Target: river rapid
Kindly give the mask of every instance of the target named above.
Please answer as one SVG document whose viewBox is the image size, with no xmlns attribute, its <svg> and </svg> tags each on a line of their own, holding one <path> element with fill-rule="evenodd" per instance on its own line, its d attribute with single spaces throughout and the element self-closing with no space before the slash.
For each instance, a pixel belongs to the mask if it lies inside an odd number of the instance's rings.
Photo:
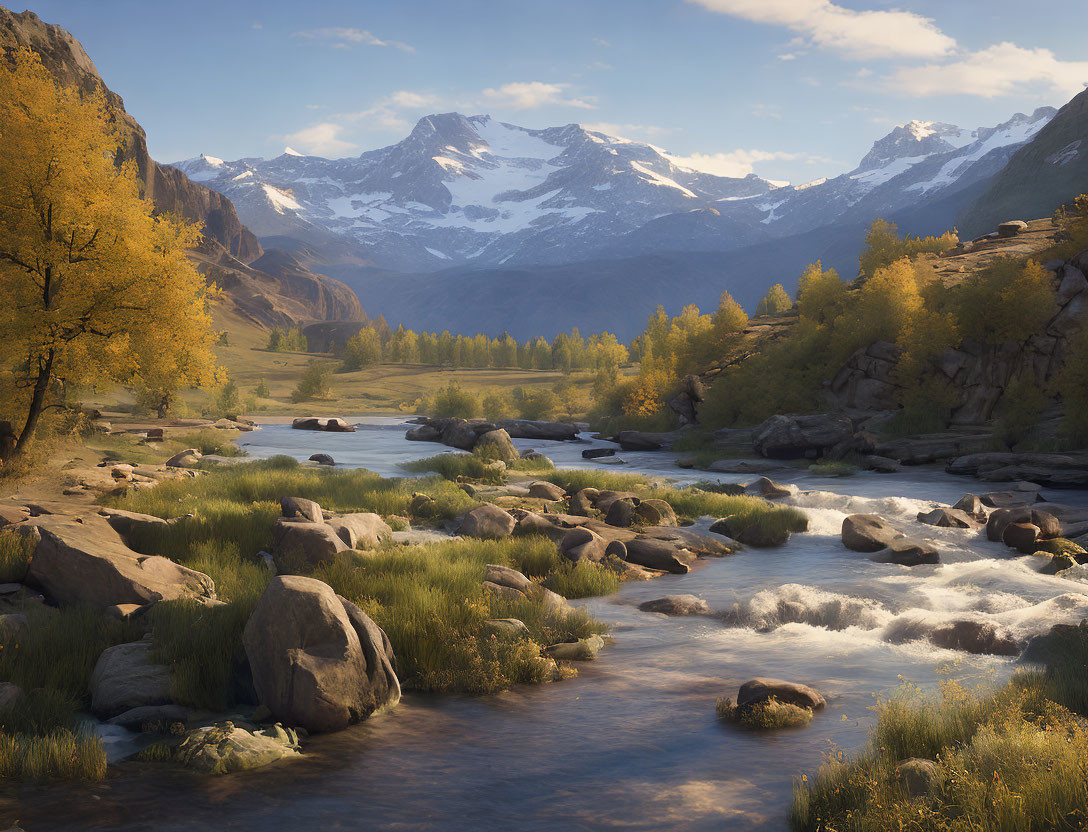
<svg viewBox="0 0 1088 832">
<path fill-rule="evenodd" d="M 829 479 L 787 468 L 772 476 L 795 490 L 785 501 L 807 511 L 812 528 L 778 549 L 749 549 L 721 560 L 702 560 L 690 574 L 624 585 L 615 596 L 578 602 L 612 626 L 615 641 L 572 680 L 480 698 L 407 694 L 397 708 L 341 733 L 311 738 L 298 761 L 219 779 L 132 763 L 113 767 L 105 783 L 88 786 L 23 787 L 0 805 L 30 832 L 55 829 L 212 830 L 784 830 L 795 778 L 815 770 L 827 753 L 864 744 L 877 697 L 892 695 L 907 682 L 931 689 L 946 678 L 972 685 L 1003 680 L 1015 668 L 1014 660 L 940 649 L 918 636 L 942 624 L 967 618 L 989 621 L 1024 637 L 1088 616 L 1088 585 L 1037 573 L 1033 564 L 975 531 L 936 528 L 917 523 L 915 514 L 991 486 L 927 469 Z M 311 433 L 272 425 L 239 440 L 252 456 L 331 454 L 340 466 L 365 467 L 386 476 L 402 475 L 397 463 L 440 453 L 443 446 L 405 441 L 402 418 L 364 418 L 357 433 Z M 807 728 L 766 735 L 747 732 L 717 721 L 714 701 L 758 674 L 807 683 L 824 692 L 829 702 Z M 850 513 L 875 513 L 940 547 L 942 564 L 910 568 L 876 563 L 841 546 L 841 520 Z M 723 482 L 747 482 L 755 477 L 680 471 L 671 453 L 622 453 L 612 470 L 665 474 L 682 483 L 709 477 Z M 692 593 L 706 600 L 721 617 L 673 618 L 638 611 L 638 602 L 674 593 Z M 580 458 L 582 449 L 609 444 L 514 441 L 520 449 L 537 448 L 563 467 L 599 467 Z M 1044 491 L 1052 501 L 1088 507 L 1085 491 Z"/>
</svg>

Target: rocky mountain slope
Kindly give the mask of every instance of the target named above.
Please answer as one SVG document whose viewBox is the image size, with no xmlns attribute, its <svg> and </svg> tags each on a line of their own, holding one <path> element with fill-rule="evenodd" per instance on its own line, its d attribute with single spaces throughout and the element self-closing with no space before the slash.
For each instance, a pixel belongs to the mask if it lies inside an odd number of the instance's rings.
<svg viewBox="0 0 1088 832">
<path fill-rule="evenodd" d="M 1088 191 L 1088 90 L 1075 97 L 1041 130 L 1031 143 L 1020 148 L 992 181 L 987 191 L 962 215 L 961 222 L 966 233 L 974 235 L 985 232 L 996 222 L 1009 217 L 1047 216 L 1060 204 L 1070 202 L 1079 194 Z"/>
<path fill-rule="evenodd" d="M 204 242 L 192 255 L 205 273 L 225 290 L 226 300 L 245 318 L 262 325 L 280 325 L 327 317 L 353 319 L 363 316 L 357 296 L 342 283 L 320 274 L 303 273 L 292 267 L 283 274 L 252 265 L 265 254 L 256 236 L 242 222 L 228 196 L 192 181 L 181 170 L 156 163 L 149 155 L 144 130 L 124 108 L 122 99 L 108 88 L 81 44 L 60 26 L 45 23 L 31 12 L 14 13 L 0 6 L 0 55 L 25 46 L 34 50 L 60 83 L 88 90 L 103 89 L 119 115 L 125 139 L 123 158 L 136 161 L 144 196 L 152 201 L 157 211 L 173 211 L 204 226 Z"/>
</svg>

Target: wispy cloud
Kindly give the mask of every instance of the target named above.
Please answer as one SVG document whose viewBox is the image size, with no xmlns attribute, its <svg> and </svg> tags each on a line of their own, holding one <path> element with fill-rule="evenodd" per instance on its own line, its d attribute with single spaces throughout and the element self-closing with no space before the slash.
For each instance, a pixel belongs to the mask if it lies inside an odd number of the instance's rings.
<svg viewBox="0 0 1088 832">
<path fill-rule="evenodd" d="M 518 110 L 537 109 L 546 106 L 558 106 L 585 109 L 594 109 L 595 105 L 582 98 L 566 98 L 563 93 L 570 85 L 534 81 L 530 82 L 510 82 L 495 88 L 489 88 L 482 91 L 483 102 L 491 106 L 500 107 Z"/>
<path fill-rule="evenodd" d="M 758 103 L 752 106 L 751 112 L 754 117 L 758 118 L 781 119 L 782 115 L 780 105 L 762 103 Z"/>
<path fill-rule="evenodd" d="M 607 40 L 603 38 L 597 37 L 592 37 L 592 42 L 602 47 L 609 48 L 612 44 Z"/>
<path fill-rule="evenodd" d="M 956 41 L 941 31 L 932 20 L 912 12 L 895 10 L 853 10 L 826 0 L 687 0 L 711 11 L 737 17 L 754 22 L 785 26 L 801 35 L 806 41 L 816 47 L 834 50 L 848 57 L 858 59 L 911 57 L 918 58 L 935 58 L 947 55 L 956 47 Z"/>
<path fill-rule="evenodd" d="M 314 155 L 332 158 L 345 155 L 356 149 L 357 145 L 340 137 L 344 130 L 344 126 L 330 122 L 323 122 L 283 136 L 273 137 L 279 139 L 309 155 Z"/>
<path fill-rule="evenodd" d="M 1088 61 L 1063 61 L 1058 59 L 1051 50 L 1043 48 L 1027 49 L 1008 42 L 1002 42 L 982 50 L 970 53 L 950 62 L 898 68 L 886 80 L 886 87 L 913 96 L 932 96 L 950 94 L 967 94 L 989 98 L 1041 89 L 1054 94 L 1070 96 L 1082 90 L 1088 81 Z"/>
<path fill-rule="evenodd" d="M 291 36 L 302 40 L 327 45 L 334 48 L 349 49 L 360 45 L 382 47 L 392 47 L 408 53 L 414 52 L 415 48 L 406 43 L 398 41 L 381 39 L 368 30 L 343 27 L 324 27 L 315 29 L 296 31 Z"/>
<path fill-rule="evenodd" d="M 628 123 L 597 122 L 580 124 L 584 129 L 594 132 L 598 132 L 615 137 L 640 139 L 646 141 L 652 141 L 679 132 L 680 128 Z"/>
</svg>

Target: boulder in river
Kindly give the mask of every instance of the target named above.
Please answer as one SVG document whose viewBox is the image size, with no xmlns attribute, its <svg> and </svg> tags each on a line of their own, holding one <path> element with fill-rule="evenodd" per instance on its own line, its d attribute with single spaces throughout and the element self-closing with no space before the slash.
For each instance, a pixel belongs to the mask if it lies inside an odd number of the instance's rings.
<svg viewBox="0 0 1088 832">
<path fill-rule="evenodd" d="M 400 685 L 395 673 L 393 652 L 385 633 L 359 608 L 339 596 L 325 583 L 311 578 L 281 575 L 271 579 L 244 628 L 243 640 L 259 702 L 285 723 L 312 731 L 336 731 L 368 717 L 379 708 L 395 705 L 400 700 Z"/>
<path fill-rule="evenodd" d="M 325 453 L 315 453 L 309 457 L 309 461 L 311 461 L 321 465 L 332 466 L 336 464 L 332 456 Z"/>
<path fill-rule="evenodd" d="M 1032 507 L 1022 506 L 1015 508 L 1004 508 L 995 510 L 990 514 L 986 527 L 987 539 L 995 542 L 1003 540 L 1005 528 L 1012 523 L 1029 523 L 1038 527 L 1039 531 L 1037 539 L 1043 540 L 1061 537 L 1061 525 L 1057 518 L 1048 512 Z"/>
<path fill-rule="evenodd" d="M 639 604 L 639 610 L 673 616 L 682 616 L 706 614 L 710 611 L 706 601 L 690 594 L 679 594 L 651 600 Z"/>
<path fill-rule="evenodd" d="M 778 701 L 815 710 L 823 708 L 826 704 L 825 698 L 813 688 L 806 685 L 767 677 L 756 677 L 743 684 L 739 689 L 736 702 L 738 707 L 743 708 L 766 701 L 772 698 Z"/>
<path fill-rule="evenodd" d="M 760 496 L 769 499 L 781 498 L 790 496 L 792 493 L 789 488 L 780 485 L 776 483 L 769 478 L 764 476 L 748 484 L 745 488 L 746 493 L 756 496 Z"/>
<path fill-rule="evenodd" d="M 555 660 L 578 661 L 593 660 L 604 646 L 604 640 L 598 635 L 594 634 L 588 637 L 567 642 L 561 642 L 545 647 L 542 652 L 544 656 Z"/>
<path fill-rule="evenodd" d="M 283 759 L 299 756 L 299 742 L 295 732 L 278 724 L 264 729 L 247 730 L 228 720 L 211 726 L 200 727 L 187 732 L 178 743 L 159 743 L 160 747 L 168 750 L 170 761 L 206 774 L 226 774 L 260 768 Z"/>
<path fill-rule="evenodd" d="M 460 533 L 464 536 L 485 539 L 497 539 L 509 537 L 515 528 L 516 522 L 513 516 L 499 507 L 489 503 L 485 503 L 471 510 L 465 514 L 461 522 Z"/>
<path fill-rule="evenodd" d="M 899 536 L 891 541 L 886 549 L 872 555 L 871 559 L 876 562 L 894 564 L 911 567 L 926 564 L 936 564 L 940 562 L 939 554 L 933 546 L 925 542 L 903 536 Z"/>
<path fill-rule="evenodd" d="M 577 425 L 573 423 L 552 422 L 533 420 L 507 419 L 498 421 L 496 426 L 508 432 L 509 437 L 523 439 L 536 440 L 566 441 L 576 439 L 579 431 Z"/>
<path fill-rule="evenodd" d="M 978 496 L 971 494 L 966 494 L 953 507 L 953 508 L 964 512 L 977 521 L 986 523 L 987 515 L 986 507 Z"/>
<path fill-rule="evenodd" d="M 855 514 L 845 518 L 842 525 L 841 536 L 843 544 L 850 550 L 870 553 L 879 551 L 889 546 L 892 540 L 902 535 L 883 519 L 876 515 L 866 514 Z"/>
<path fill-rule="evenodd" d="M 690 571 L 689 564 L 696 559 L 695 555 L 682 547 L 670 542 L 641 537 L 625 542 L 627 561 L 653 569 L 678 574 L 685 574 Z"/>
<path fill-rule="evenodd" d="M 764 457 L 775 459 L 792 459 L 805 457 L 808 453 L 819 454 L 828 449 L 850 442 L 854 434 L 853 424 L 849 418 L 840 414 L 819 414 L 815 415 L 774 415 L 755 428 L 752 439 L 755 450 Z"/>
<path fill-rule="evenodd" d="M 355 432 L 357 428 L 339 417 L 301 417 L 293 420 L 291 428 L 302 430 L 337 432 Z"/>
<path fill-rule="evenodd" d="M 939 527 L 958 528 L 977 528 L 977 522 L 972 517 L 962 510 L 939 507 L 927 512 L 918 512 L 917 520 L 925 524 Z"/>
<path fill-rule="evenodd" d="M 499 460 L 505 463 L 514 462 L 521 458 L 520 454 L 514 446 L 508 433 L 502 429 L 498 429 L 483 434 L 477 440 L 473 449 L 476 454 L 485 459 L 492 460 Z"/>
<path fill-rule="evenodd" d="M 1022 554 L 1030 554 L 1036 551 L 1036 542 L 1039 538 L 1040 532 L 1039 527 L 1031 523 L 1023 522 L 1016 522 L 1006 525 L 1002 535 L 1002 542 L 1007 546 L 1016 550 Z"/>
<path fill-rule="evenodd" d="M 667 443 L 667 439 L 658 434 L 652 434 L 639 431 L 629 430 L 618 433 L 617 441 L 623 451 L 652 451 L 661 450 Z"/>
<path fill-rule="evenodd" d="M 614 456 L 617 450 L 610 448 L 593 448 L 584 450 L 581 453 L 582 458 L 588 460 Z"/>
<path fill-rule="evenodd" d="M 930 633 L 929 640 L 940 647 L 976 654 L 1015 656 L 1020 653 L 1021 644 L 1008 633 L 987 622 L 972 620 L 960 620 L 934 630 Z"/>
</svg>

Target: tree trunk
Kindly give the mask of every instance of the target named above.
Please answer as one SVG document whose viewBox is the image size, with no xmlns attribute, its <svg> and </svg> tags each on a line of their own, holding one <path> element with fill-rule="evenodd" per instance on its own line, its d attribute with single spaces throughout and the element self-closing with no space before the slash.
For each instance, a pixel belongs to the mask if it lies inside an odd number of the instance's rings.
<svg viewBox="0 0 1088 832">
<path fill-rule="evenodd" d="M 23 453 L 26 449 L 34 435 L 40 416 L 44 409 L 46 396 L 52 379 L 52 370 L 55 358 L 55 351 L 51 348 L 47 355 L 38 357 L 39 371 L 34 386 L 33 393 L 26 420 L 15 446 L 15 453 Z"/>
</svg>

